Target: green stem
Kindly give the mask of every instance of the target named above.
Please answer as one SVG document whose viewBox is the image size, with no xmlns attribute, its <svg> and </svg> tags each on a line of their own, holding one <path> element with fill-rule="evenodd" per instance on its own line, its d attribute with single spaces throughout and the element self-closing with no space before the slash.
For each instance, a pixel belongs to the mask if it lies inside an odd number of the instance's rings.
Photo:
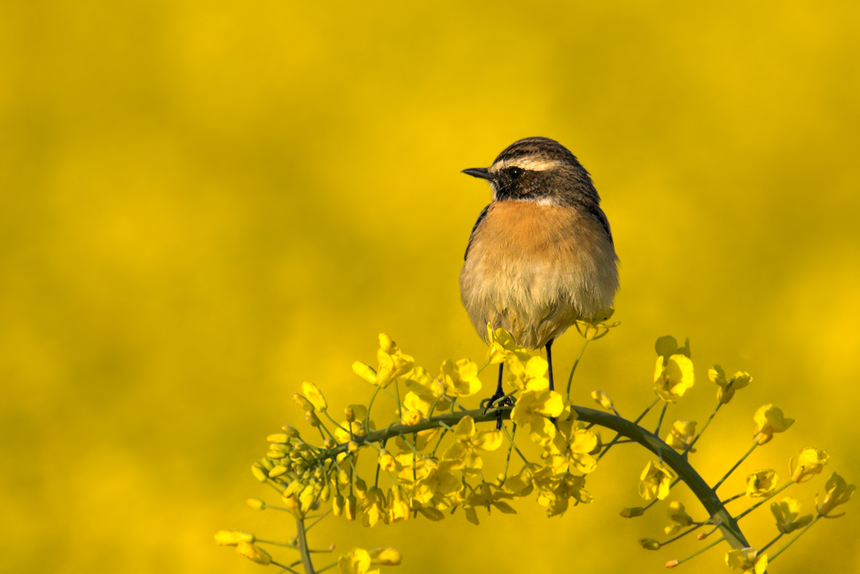
<svg viewBox="0 0 860 574">
<path fill-rule="evenodd" d="M 666 545 L 688 535 L 704 525 L 704 523 L 699 523 L 680 534 L 679 534 L 672 538 L 664 542 L 660 543 L 661 547 Z"/>
<path fill-rule="evenodd" d="M 681 560 L 677 561 L 677 566 L 696 557 L 721 542 L 725 540 L 725 537 L 721 537 L 693 554 Z"/>
<path fill-rule="evenodd" d="M 659 435 L 659 434 L 669 403 L 665 401 L 659 417 L 656 429 L 654 432 L 655 435 Z"/>
<path fill-rule="evenodd" d="M 781 538 L 784 534 L 785 533 L 781 533 L 777 535 L 777 536 L 764 546 L 761 549 L 757 550 L 757 554 L 762 554 L 771 546 L 776 542 L 781 539 Z"/>
<path fill-rule="evenodd" d="M 528 461 L 516 445 L 514 441 L 514 436 L 508 432 L 507 427 L 503 424 L 502 428 L 504 431 L 512 446 L 516 451 L 525 464 L 529 464 Z M 518 425 L 514 424 L 512 429 L 515 436 L 516 429 Z"/>
<path fill-rule="evenodd" d="M 688 454 L 707 428 L 724 403 L 721 402 L 720 401 L 715 409 L 709 417 L 706 422 L 690 444 L 686 446 L 683 456 L 687 457 L 687 453 Z"/>
<path fill-rule="evenodd" d="M 273 560 L 271 564 L 281 568 L 281 573 L 285 572 L 289 572 L 293 574 L 298 574 L 300 573 L 286 565 L 277 562 Z"/>
<path fill-rule="evenodd" d="M 655 454 L 662 454 L 664 463 L 675 471 L 680 479 L 691 489 L 715 524 L 719 524 L 725 538 L 733 548 L 745 548 L 750 546 L 738 527 L 734 518 L 725 510 L 716 494 L 692 466 L 679 454 L 658 437 L 634 422 L 603 411 L 579 406 L 572 406 L 579 420 L 585 423 L 592 423 L 618 433 L 619 437 L 629 438 Z M 495 412 L 485 413 L 481 410 L 464 411 L 436 416 L 423 420 L 417 426 L 395 425 L 354 439 L 360 443 L 378 442 L 405 432 L 419 432 L 423 430 L 441 427 L 443 423 L 449 426 L 455 425 L 466 416 L 471 416 L 475 423 L 484 423 L 495 422 L 500 412 L 503 420 L 509 420 L 512 407 L 504 407 Z M 326 457 L 333 458 L 347 449 L 347 445 L 340 445 L 324 453 Z"/>
<path fill-rule="evenodd" d="M 369 430 L 369 426 L 371 411 L 375 400 L 380 390 L 380 386 L 376 386 L 376 387 L 368 405 L 367 411 L 365 419 L 365 429 Z"/>
<path fill-rule="evenodd" d="M 306 574 L 315 574 L 315 572 L 308 547 L 306 532 L 303 519 L 297 519 L 296 523 L 297 529 L 297 543 L 302 559 L 302 563 Z"/>
<path fill-rule="evenodd" d="M 309 531 L 312 528 L 320 521 L 324 518 L 330 513 L 332 512 L 331 508 L 321 515 L 314 520 L 305 530 L 305 532 Z"/>
<path fill-rule="evenodd" d="M 717 482 L 713 488 L 715 492 L 723 483 L 752 453 L 759 445 L 759 443 L 754 441 L 753 445 L 718 482 Z"/>
<path fill-rule="evenodd" d="M 724 505 L 725 505 L 737 499 L 745 496 L 747 494 L 744 492 L 742 492 L 738 494 L 730 497 L 720 502 Z"/>
<path fill-rule="evenodd" d="M 569 376 L 567 384 L 566 393 L 566 400 L 569 401 L 570 399 L 570 394 L 572 383 L 573 378 L 578 365 L 584 353 L 584 352 L 590 341 L 589 339 L 586 339 L 584 344 L 577 358 L 574 363 Z"/>
<path fill-rule="evenodd" d="M 657 403 L 660 399 L 658 397 L 643 411 L 637 419 L 632 422 L 633 425 L 637 425 L 650 411 Z M 617 434 L 601 453 L 598 455 L 597 460 L 598 461 L 616 444 L 621 437 L 621 435 Z M 622 418 L 617 415 L 614 415 L 619 419 Z"/>
</svg>

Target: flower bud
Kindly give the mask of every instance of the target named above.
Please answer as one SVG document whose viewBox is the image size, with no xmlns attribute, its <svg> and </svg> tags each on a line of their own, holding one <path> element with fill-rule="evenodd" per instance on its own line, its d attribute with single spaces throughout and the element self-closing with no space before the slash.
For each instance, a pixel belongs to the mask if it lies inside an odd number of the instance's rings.
<svg viewBox="0 0 860 574">
<path fill-rule="evenodd" d="M 299 394 L 294 394 L 292 398 L 295 403 L 301 408 L 305 411 L 314 411 L 314 406 L 308 399 L 303 396 Z"/>
<path fill-rule="evenodd" d="M 289 444 L 290 440 L 289 436 L 285 433 L 275 433 L 277 434 L 272 434 L 267 437 L 267 441 L 274 443 Z"/>
<path fill-rule="evenodd" d="M 287 435 L 292 438 L 299 438 L 300 434 L 298 430 L 293 427 L 289 425 L 284 425 L 282 428 Z"/>
<path fill-rule="evenodd" d="M 350 453 L 355 453 L 358 451 L 359 447 L 358 443 L 355 441 L 350 441 L 347 448 Z"/>
<path fill-rule="evenodd" d="M 303 519 L 305 514 L 302 510 L 302 506 L 301 502 L 297 496 L 294 494 L 283 498 L 283 501 L 288 511 L 298 520 Z"/>
<path fill-rule="evenodd" d="M 326 483 L 322 489 L 319 497 L 320 501 L 325 502 L 329 500 L 331 493 L 331 487 L 329 483 Z"/>
<path fill-rule="evenodd" d="M 332 498 L 332 508 L 334 516 L 338 517 L 342 515 L 344 508 L 345 500 L 342 494 L 338 493 Z"/>
<path fill-rule="evenodd" d="M 264 510 L 266 507 L 266 503 L 262 499 L 256 498 L 250 498 L 246 500 L 246 504 L 251 508 L 257 510 Z"/>
<path fill-rule="evenodd" d="M 305 411 L 305 417 L 307 421 L 311 426 L 315 428 L 319 427 L 321 423 L 319 419 L 314 411 Z"/>
<path fill-rule="evenodd" d="M 357 361 L 353 363 L 352 368 L 353 372 L 368 383 L 376 385 L 377 383 L 377 374 L 371 367 L 361 362 Z"/>
<path fill-rule="evenodd" d="M 216 544 L 223 546 L 235 546 L 241 542 L 253 543 L 255 539 L 254 535 L 250 533 L 242 531 L 225 530 L 221 530 L 216 533 L 215 538 Z"/>
<path fill-rule="evenodd" d="M 381 349 L 387 353 L 391 353 L 395 345 L 393 341 L 390 336 L 382 332 L 379 336 L 379 344 Z"/>
<path fill-rule="evenodd" d="M 367 494 L 367 486 L 365 481 L 360 478 L 356 478 L 355 483 L 354 490 L 358 498 L 358 499 L 362 499 L 366 498 Z"/>
<path fill-rule="evenodd" d="M 301 491 L 303 489 L 303 485 L 297 478 L 289 484 L 282 494 L 284 497 L 288 497 L 292 495 L 297 492 Z"/>
<path fill-rule="evenodd" d="M 644 538 L 637 541 L 644 549 L 649 550 L 657 550 L 661 547 L 661 543 L 659 541 L 652 539 Z"/>
<path fill-rule="evenodd" d="M 633 507 L 629 508 L 623 508 L 620 514 L 622 517 L 629 518 L 641 516 L 644 514 L 644 507 Z"/>
<path fill-rule="evenodd" d="M 351 423 L 355 421 L 355 417 L 354 410 L 352 407 L 346 407 L 344 410 L 345 417 L 347 422 Z"/>
<path fill-rule="evenodd" d="M 238 544 L 236 549 L 239 554 L 251 560 L 256 563 L 263 565 L 268 565 L 271 563 L 272 559 L 271 555 L 265 550 L 253 544 L 245 542 L 242 542 Z"/>
<path fill-rule="evenodd" d="M 269 478 L 275 478 L 286 473 L 287 469 L 284 465 L 279 465 L 271 469 L 268 473 Z"/>
<path fill-rule="evenodd" d="M 330 450 L 336 448 L 337 444 L 333 439 L 329 438 L 327 438 L 323 443 L 323 447 Z"/>
<path fill-rule="evenodd" d="M 266 470 L 259 464 L 254 464 L 252 467 L 252 472 L 255 477 L 258 481 L 262 482 L 266 482 L 268 479 L 268 475 Z"/>
<path fill-rule="evenodd" d="M 346 497 L 345 513 L 346 519 L 351 521 L 355 520 L 356 516 L 357 508 L 357 500 L 355 495 L 351 494 Z"/>
<path fill-rule="evenodd" d="M 591 394 L 592 399 L 603 408 L 608 411 L 613 411 L 614 407 L 613 403 L 610 397 L 603 391 L 599 390 L 594 390 Z"/>
</svg>

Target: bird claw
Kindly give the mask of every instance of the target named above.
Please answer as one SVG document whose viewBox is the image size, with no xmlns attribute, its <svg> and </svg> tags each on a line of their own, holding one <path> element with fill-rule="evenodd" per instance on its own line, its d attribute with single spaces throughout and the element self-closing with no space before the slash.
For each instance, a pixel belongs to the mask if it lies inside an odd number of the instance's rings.
<svg viewBox="0 0 860 574">
<path fill-rule="evenodd" d="M 514 402 L 512 397 L 497 393 L 491 397 L 480 402 L 480 406 L 485 414 L 495 407 L 513 406 Z M 502 424 L 502 413 L 499 409 L 496 414 L 497 414 L 496 428 L 501 430 Z"/>
</svg>

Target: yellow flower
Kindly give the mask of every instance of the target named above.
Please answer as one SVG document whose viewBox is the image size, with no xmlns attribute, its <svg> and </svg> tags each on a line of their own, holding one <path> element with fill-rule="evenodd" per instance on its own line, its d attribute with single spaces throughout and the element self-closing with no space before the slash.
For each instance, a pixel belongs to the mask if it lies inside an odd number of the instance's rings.
<svg viewBox="0 0 860 574">
<path fill-rule="evenodd" d="M 708 371 L 709 379 L 718 385 L 717 398 L 723 404 L 729 403 L 736 391 L 749 385 L 753 379 L 748 373 L 739 371 L 734 374 L 731 379 L 727 380 L 724 372 L 720 365 L 715 365 Z"/>
<path fill-rule="evenodd" d="M 396 469 L 396 462 L 393 456 L 385 450 L 382 450 L 379 455 L 378 460 L 378 464 L 380 468 L 383 472 L 394 472 Z"/>
<path fill-rule="evenodd" d="M 511 413 L 511 420 L 521 427 L 530 426 L 530 439 L 539 444 L 544 445 L 555 437 L 556 429 L 549 419 L 560 415 L 564 408 L 563 400 L 560 394 L 554 391 L 545 390 L 541 391 L 522 391 Z"/>
<path fill-rule="evenodd" d="M 272 561 L 271 555 L 265 550 L 251 543 L 245 542 L 240 542 L 236 548 L 237 553 L 251 560 L 256 563 L 263 565 L 269 565 Z"/>
<path fill-rule="evenodd" d="M 778 530 L 784 534 L 788 534 L 809 524 L 813 518 L 812 513 L 798 519 L 800 511 L 801 505 L 797 499 L 790 497 L 784 497 L 780 503 L 775 502 L 771 503 L 771 510 L 776 520 Z"/>
<path fill-rule="evenodd" d="M 327 403 L 320 390 L 315 384 L 306 381 L 302 383 L 303 394 L 312 404 L 315 410 L 320 411 L 325 411 L 327 408 Z"/>
<path fill-rule="evenodd" d="M 487 326 L 488 335 L 487 339 L 489 347 L 488 352 L 487 359 L 490 364 L 498 364 L 504 362 L 507 358 L 512 357 L 518 358 L 521 361 L 526 362 L 534 353 L 526 348 L 518 346 L 510 333 L 503 329 L 498 329 L 494 330 L 489 322 Z"/>
<path fill-rule="evenodd" d="M 665 442 L 671 447 L 676 450 L 683 453 L 695 438 L 696 432 L 696 422 L 690 421 L 678 420 L 674 422 Z M 694 448 L 688 452 L 697 452 Z"/>
<path fill-rule="evenodd" d="M 404 354 L 391 339 L 388 335 L 383 333 L 379 337 L 380 347 L 377 352 L 377 358 L 379 365 L 376 376 L 377 384 L 382 387 L 386 387 L 397 377 L 408 374 L 413 368 L 414 364 L 414 359 L 410 356 Z"/>
<path fill-rule="evenodd" d="M 756 424 L 754 432 L 754 440 L 761 445 L 765 444 L 773 438 L 773 434 L 786 431 L 794 422 L 794 419 L 786 418 L 780 409 L 775 407 L 770 403 L 759 408 L 753 417 Z"/>
<path fill-rule="evenodd" d="M 610 329 L 621 324 L 617 321 L 608 324 L 608 320 L 614 313 L 615 309 L 610 309 L 607 313 L 604 318 L 599 321 L 594 323 L 580 320 L 576 321 L 575 326 L 580 335 L 590 341 L 598 339 L 608 334 Z"/>
<path fill-rule="evenodd" d="M 341 556 L 338 560 L 338 565 L 342 574 L 379 574 L 379 569 L 369 570 L 371 566 L 372 562 L 370 554 L 367 550 L 359 548 L 354 548 L 347 554 Z"/>
<path fill-rule="evenodd" d="M 478 368 L 475 363 L 467 359 L 462 359 L 454 363 L 449 360 L 444 361 L 441 367 L 440 379 L 445 389 L 445 394 L 452 397 L 473 395 L 480 391 L 481 387 L 481 383 L 477 376 Z"/>
<path fill-rule="evenodd" d="M 441 381 L 431 376 L 424 368 L 416 366 L 405 381 L 406 386 L 409 391 L 403 403 L 410 407 L 421 411 L 424 416 L 428 416 L 431 405 L 436 402 L 436 408 L 441 411 L 447 410 L 450 405 L 450 401 L 443 397 L 445 389 Z"/>
<path fill-rule="evenodd" d="M 758 555 L 756 550 L 752 548 L 744 548 L 742 549 L 735 549 L 728 552 L 725 557 L 726 564 L 734 570 L 739 570 L 744 574 L 763 574 L 767 568 L 767 554 Z"/>
<path fill-rule="evenodd" d="M 371 563 L 387 566 L 391 566 L 400 565 L 402 558 L 401 553 L 397 550 L 393 548 L 377 548 L 368 552 L 371 558 Z"/>
<path fill-rule="evenodd" d="M 408 519 L 410 512 L 410 508 L 408 503 L 400 486 L 396 485 L 391 489 L 389 491 L 387 501 L 389 514 L 388 519 L 393 523 Z"/>
<path fill-rule="evenodd" d="M 404 407 L 401 417 L 401 424 L 408 426 L 414 426 L 420 423 L 422 419 L 421 413 L 415 410 L 409 410 Z"/>
<path fill-rule="evenodd" d="M 538 490 L 537 503 L 547 508 L 546 513 L 548 517 L 563 515 L 568 508 L 571 498 L 575 504 L 591 502 L 592 496 L 584 489 L 586 481 L 584 476 L 577 476 L 567 473 L 556 473 L 551 467 L 544 467 L 537 470 L 533 476 L 533 483 Z"/>
<path fill-rule="evenodd" d="M 765 469 L 753 473 L 747 476 L 747 484 L 746 495 L 752 498 L 763 498 L 769 496 L 774 492 L 779 480 L 777 473 L 772 469 Z"/>
<path fill-rule="evenodd" d="M 510 495 L 510 498 L 520 498 L 528 495 L 534 490 L 533 477 L 533 472 L 529 465 L 525 465 L 520 472 L 515 475 L 506 478 L 502 486 L 502 492 Z"/>
<path fill-rule="evenodd" d="M 386 503 L 386 497 L 380 488 L 373 486 L 367 492 L 361 503 L 362 515 L 362 522 L 365 527 L 372 527 L 382 518 L 387 524 L 388 518 Z"/>
<path fill-rule="evenodd" d="M 417 474 L 418 478 L 412 490 L 412 497 L 422 504 L 426 504 L 434 500 L 438 501 L 463 490 L 463 485 L 458 476 L 454 474 L 457 464 L 453 461 L 437 461 L 430 459 L 414 462 L 414 470 Z M 398 474 L 399 481 L 404 484 L 409 484 L 412 478 L 413 468 L 412 462 L 407 462 L 415 455 L 410 453 L 397 458 L 404 470 Z M 404 459 L 401 463 L 401 457 Z"/>
<path fill-rule="evenodd" d="M 804 482 L 812 478 L 814 475 L 822 472 L 823 468 L 827 463 L 830 457 L 826 451 L 820 450 L 813 448 L 806 448 L 801 451 L 798 462 L 798 466 L 794 470 L 792 474 L 792 481 L 796 483 Z"/>
<path fill-rule="evenodd" d="M 343 421 L 339 426 L 335 428 L 334 433 L 336 439 L 338 443 L 347 443 L 351 441 L 353 436 L 360 437 L 366 435 L 368 431 L 364 426 L 365 419 L 367 415 L 367 408 L 363 405 L 350 405 L 346 410 L 353 412 L 353 422 Z M 371 429 L 376 428 L 372 420 L 369 425 Z M 349 433 L 351 429 L 352 435 Z"/>
<path fill-rule="evenodd" d="M 671 484 L 677 477 L 676 473 L 670 468 L 659 462 L 649 461 L 640 476 L 639 493 L 642 498 L 649 501 L 655 498 L 661 500 L 666 498 L 670 491 Z"/>
<path fill-rule="evenodd" d="M 593 432 L 585 428 L 576 428 L 572 426 L 566 434 L 561 425 L 558 425 L 563 431 L 557 433 L 547 445 L 548 452 L 552 457 L 551 467 L 556 474 L 561 474 L 575 471 L 581 474 L 588 474 L 596 469 L 597 461 L 591 455 L 598 444 L 598 436 Z"/>
<path fill-rule="evenodd" d="M 676 402 L 694 383 L 693 362 L 684 354 L 675 354 L 667 357 L 663 355 L 659 356 L 656 363 L 654 379 L 655 383 L 654 392 L 666 402 Z"/>
<path fill-rule="evenodd" d="M 242 542 L 253 543 L 255 540 L 255 536 L 250 533 L 242 531 L 221 530 L 216 533 L 215 538 L 216 544 L 223 546 L 235 546 Z"/>
<path fill-rule="evenodd" d="M 615 409 L 612 401 L 610 397 L 604 392 L 600 390 L 596 390 L 591 392 L 591 396 L 593 400 L 603 408 L 612 413 Z"/>
<path fill-rule="evenodd" d="M 664 528 L 664 532 L 668 535 L 672 535 L 677 533 L 683 528 L 691 526 L 695 524 L 691 517 L 686 513 L 684 505 L 677 501 L 672 501 L 669 505 L 667 513 L 673 524 Z"/>
<path fill-rule="evenodd" d="M 842 515 L 830 516 L 831 511 L 837 506 L 847 503 L 851 499 L 856 488 L 856 485 L 848 485 L 844 479 L 836 473 L 834 473 L 826 483 L 825 488 L 825 496 L 822 503 L 818 506 L 818 496 L 816 495 L 817 512 L 822 516 L 834 518 Z"/>
<path fill-rule="evenodd" d="M 548 362 L 541 356 L 530 357 L 525 363 L 516 357 L 511 357 L 507 360 L 508 374 L 507 381 L 510 386 L 520 390 L 544 390 L 549 388 L 548 371 Z"/>
<path fill-rule="evenodd" d="M 516 514 L 515 509 L 502 499 L 504 495 L 499 496 L 493 493 L 494 485 L 483 481 L 481 484 L 477 486 L 467 498 L 463 505 L 467 510 L 470 508 L 483 507 L 489 510 L 493 507 L 506 514 Z"/>
<path fill-rule="evenodd" d="M 497 449 L 501 446 L 503 438 L 501 430 L 486 430 L 478 432 L 471 416 L 465 416 L 454 429 L 455 440 L 448 448 L 442 458 L 456 463 L 456 468 L 462 469 L 464 473 L 475 474 L 484 466 L 478 450 L 492 451 Z"/>
<path fill-rule="evenodd" d="M 417 434 L 413 432 L 407 435 L 405 440 L 402 435 L 395 438 L 395 443 L 401 451 L 407 451 L 411 453 L 413 447 L 419 451 L 423 451 L 429 442 L 435 440 L 437 436 L 441 433 L 441 428 L 437 427 L 420 431 Z"/>
</svg>

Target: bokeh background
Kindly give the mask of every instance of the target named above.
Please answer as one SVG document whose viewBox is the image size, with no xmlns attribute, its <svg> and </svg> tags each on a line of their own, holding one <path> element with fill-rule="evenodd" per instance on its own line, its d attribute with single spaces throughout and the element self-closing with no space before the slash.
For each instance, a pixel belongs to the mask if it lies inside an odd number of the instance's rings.
<svg viewBox="0 0 860 574">
<path fill-rule="evenodd" d="M 786 478 L 788 459 L 806 445 L 826 448 L 833 457 L 829 469 L 859 481 L 860 320 L 860 11 L 856 2 L 722 2 L 711 6 L 681 2 L 440 2 L 435 4 L 181 1 L 11 1 L 0 7 L 0 564 L 2 572 L 254 572 L 261 568 L 212 543 L 214 530 L 239 527 L 277 538 L 291 531 L 284 517 L 245 508 L 245 497 L 267 495 L 248 470 L 265 449 L 265 435 L 302 418 L 289 399 L 304 379 L 320 384 L 335 409 L 369 397 L 370 388 L 349 371 L 353 360 L 373 361 L 377 334 L 382 330 L 433 371 L 444 358 L 483 357 L 485 352 L 459 303 L 457 279 L 469 230 L 490 195 L 486 185 L 458 173 L 463 168 L 488 165 L 501 149 L 521 136 L 546 135 L 567 145 L 593 174 L 612 225 L 621 259 L 622 288 L 616 300 L 621 327 L 589 349 L 576 379 L 576 399 L 590 405 L 587 392 L 600 387 L 631 417 L 650 401 L 655 338 L 665 334 L 691 338 L 698 383 L 672 417 L 704 421 L 716 398 L 705 372 L 714 361 L 756 377 L 712 425 L 693 460 L 712 482 L 748 448 L 755 408 L 772 401 L 798 422 L 760 451 L 724 489 L 726 496 L 741 489 L 743 472 L 773 466 Z M 459 514 L 436 525 L 422 520 L 372 530 L 334 520 L 313 530 L 315 545 L 395 545 L 405 554 L 401 572 L 662 572 L 665 561 L 692 553 L 695 541 L 650 554 L 636 545 L 638 537 L 662 538 L 663 508 L 635 521 L 618 517 L 620 508 L 639 504 L 635 484 L 648 457 L 630 446 L 618 448 L 589 481 L 596 502 L 549 521 L 532 500 L 519 503 L 520 516 L 494 515 L 476 529 Z M 822 522 L 772 566 L 772 572 L 860 572 L 859 509 L 855 501 L 843 520 Z M 759 547 L 776 532 L 768 513 L 742 524 Z M 568 370 L 581 342 L 574 333 L 557 343 L 557 369 Z M 713 550 L 687 569 L 723 573 L 722 551 Z M 827 476 L 793 492 L 809 508 Z M 697 517 L 702 511 L 681 488 L 678 493 Z"/>
</svg>

